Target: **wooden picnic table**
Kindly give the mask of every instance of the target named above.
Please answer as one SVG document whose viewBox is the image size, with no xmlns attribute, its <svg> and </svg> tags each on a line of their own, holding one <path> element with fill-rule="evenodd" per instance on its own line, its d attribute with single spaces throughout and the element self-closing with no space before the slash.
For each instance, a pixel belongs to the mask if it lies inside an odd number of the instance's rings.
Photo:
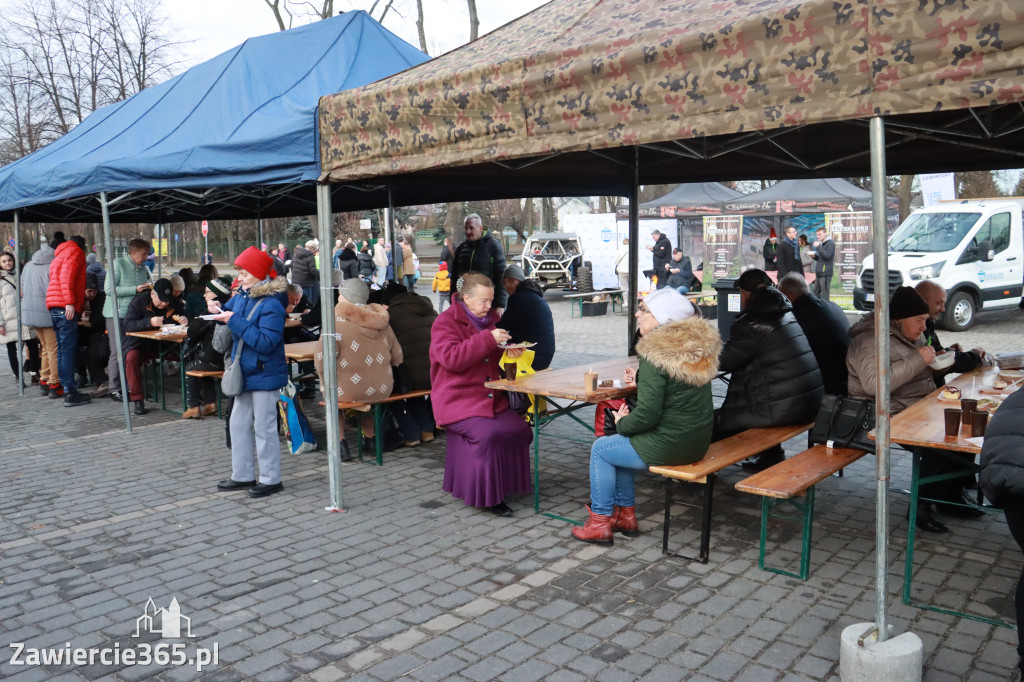
<svg viewBox="0 0 1024 682">
<path fill-rule="evenodd" d="M 286 359 L 291 361 L 302 362 L 310 361 L 314 360 L 315 354 L 319 345 L 319 341 L 308 341 L 286 344 L 284 347 Z"/>
<path fill-rule="evenodd" d="M 917 510 L 921 485 L 932 482 L 932 478 L 921 479 L 920 468 L 922 457 L 941 457 L 941 451 L 974 454 L 981 453 L 981 444 L 968 441 L 971 436 L 970 427 L 962 424 L 958 436 L 945 436 L 944 409 L 961 407 L 959 401 L 940 401 L 941 387 L 891 418 L 890 423 L 890 441 L 908 448 L 931 448 L 933 452 L 913 451 L 907 549 L 905 556 L 903 598 L 904 604 L 992 624 L 1010 627 L 1005 622 L 922 603 L 912 602 L 911 597 Z M 999 398 L 1000 394 L 981 393 L 981 388 L 991 389 L 992 382 L 997 378 L 998 370 L 993 367 L 980 367 L 959 376 L 946 384 L 961 388 L 961 398 Z M 963 475 L 975 475 L 980 468 L 973 463 L 961 471 Z M 935 480 L 947 480 L 951 474 L 935 476 Z M 868 436 L 873 439 L 875 435 L 873 430 Z"/>
<path fill-rule="evenodd" d="M 145 331 L 127 332 L 126 335 L 158 342 L 158 350 L 159 376 L 158 380 L 161 399 L 161 409 L 166 411 L 166 394 L 164 388 L 164 374 L 163 369 L 165 356 L 179 345 L 184 343 L 187 338 L 187 332 L 166 333 L 163 328 L 154 328 Z M 182 402 L 182 414 L 185 410 L 185 373 L 184 362 L 180 362 L 179 370 Z"/>
<path fill-rule="evenodd" d="M 530 395 L 534 397 L 531 415 L 534 431 L 534 503 L 535 513 L 540 513 L 540 434 L 543 427 L 562 416 L 569 417 L 593 433 L 593 427 L 572 413 L 592 404 L 617 398 L 623 398 L 636 392 L 635 386 L 624 386 L 599 389 L 593 393 L 587 393 L 584 384 L 584 373 L 592 371 L 598 373 L 598 381 L 605 379 L 615 379 L 622 383 L 625 368 L 638 368 L 637 357 L 624 357 L 567 368 L 543 371 L 513 380 L 499 380 L 486 382 L 485 387 Z M 550 406 L 541 412 L 536 408 L 542 396 Z M 579 525 L 579 522 L 552 514 L 544 515 Z M 570 404 L 559 404 L 556 400 L 570 400 Z"/>
</svg>

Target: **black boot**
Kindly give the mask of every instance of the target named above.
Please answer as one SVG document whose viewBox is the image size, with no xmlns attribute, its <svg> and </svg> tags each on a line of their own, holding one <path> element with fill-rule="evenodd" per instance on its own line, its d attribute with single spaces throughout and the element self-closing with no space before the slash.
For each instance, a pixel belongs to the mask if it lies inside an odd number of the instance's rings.
<svg viewBox="0 0 1024 682">
<path fill-rule="evenodd" d="M 936 533 L 945 533 L 949 532 L 948 528 L 943 522 L 939 520 L 934 511 L 931 503 L 921 502 L 918 506 L 916 517 L 916 525 L 918 529 Z M 909 517 L 909 508 L 908 510 L 908 519 Z"/>
<path fill-rule="evenodd" d="M 134 408 L 134 414 L 139 416 L 143 415 L 148 414 L 149 410 L 145 406 L 144 400 L 138 400 L 133 402 Z"/>
<path fill-rule="evenodd" d="M 748 459 L 741 463 L 741 467 L 747 470 L 756 471 L 761 471 L 784 461 L 785 457 L 784 451 L 781 445 L 768 449 L 760 453 L 754 457 Z"/>
</svg>

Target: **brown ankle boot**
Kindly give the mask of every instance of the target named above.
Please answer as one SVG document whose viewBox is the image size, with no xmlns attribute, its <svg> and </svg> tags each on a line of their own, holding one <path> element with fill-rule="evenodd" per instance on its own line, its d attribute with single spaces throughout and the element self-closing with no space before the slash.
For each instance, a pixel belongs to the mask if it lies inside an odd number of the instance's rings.
<svg viewBox="0 0 1024 682">
<path fill-rule="evenodd" d="M 581 541 L 601 545 L 613 545 L 611 522 L 612 517 L 608 515 L 595 515 L 589 506 L 586 508 L 590 516 L 582 527 L 574 527 L 571 532 L 575 538 Z"/>
<path fill-rule="evenodd" d="M 635 506 L 627 507 L 614 506 L 611 518 L 611 527 L 613 532 L 620 532 L 628 537 L 637 537 L 639 534 L 638 523 L 635 512 Z"/>
<path fill-rule="evenodd" d="M 217 414 L 217 404 L 206 404 L 201 406 L 201 412 L 202 416 L 209 416 Z"/>
<path fill-rule="evenodd" d="M 200 417 L 200 407 L 189 407 L 181 416 L 182 419 L 195 419 Z"/>
</svg>

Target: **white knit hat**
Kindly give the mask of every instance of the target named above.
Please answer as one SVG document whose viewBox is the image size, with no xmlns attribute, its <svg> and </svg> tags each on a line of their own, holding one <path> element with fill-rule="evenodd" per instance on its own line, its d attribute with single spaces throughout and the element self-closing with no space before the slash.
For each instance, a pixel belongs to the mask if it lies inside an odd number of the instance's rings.
<svg viewBox="0 0 1024 682">
<path fill-rule="evenodd" d="M 660 324 L 666 324 L 687 319 L 694 315 L 694 307 L 688 298 L 671 288 L 664 288 L 647 295 L 643 300 L 647 308 Z"/>
</svg>

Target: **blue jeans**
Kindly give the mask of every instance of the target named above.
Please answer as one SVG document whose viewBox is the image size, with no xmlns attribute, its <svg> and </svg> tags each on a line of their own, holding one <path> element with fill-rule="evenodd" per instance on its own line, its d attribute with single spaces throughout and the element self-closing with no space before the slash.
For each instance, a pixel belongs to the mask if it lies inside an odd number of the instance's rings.
<svg viewBox="0 0 1024 682">
<path fill-rule="evenodd" d="M 681 294 L 685 294 L 689 292 L 689 287 L 685 286 L 682 286 L 674 287 L 676 291 L 677 291 Z"/>
<path fill-rule="evenodd" d="M 416 279 L 415 275 L 409 275 L 404 275 L 405 285 L 409 291 L 413 291 L 415 285 Z"/>
<path fill-rule="evenodd" d="M 77 385 L 75 376 L 77 364 L 78 328 L 77 322 L 74 318 L 66 319 L 64 308 L 51 308 L 50 313 L 54 331 L 57 341 L 58 372 L 65 395 L 74 394 Z"/>
<path fill-rule="evenodd" d="M 648 466 L 640 457 L 630 443 L 629 438 L 619 434 L 599 438 L 592 444 L 590 464 L 591 507 L 593 514 L 612 515 L 613 506 L 630 507 L 635 505 L 634 477 L 637 470 L 647 470 Z"/>
<path fill-rule="evenodd" d="M 310 287 L 302 287 L 303 292 L 309 302 L 311 306 L 315 306 L 319 298 L 320 291 L 318 284 Z"/>
</svg>

